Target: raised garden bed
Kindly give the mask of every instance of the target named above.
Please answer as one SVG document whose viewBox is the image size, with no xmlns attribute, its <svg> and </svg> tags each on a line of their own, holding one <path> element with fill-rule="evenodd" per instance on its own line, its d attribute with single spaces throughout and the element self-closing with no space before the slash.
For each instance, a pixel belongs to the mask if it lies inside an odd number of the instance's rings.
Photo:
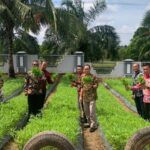
<svg viewBox="0 0 150 150">
<path fill-rule="evenodd" d="M 150 125 L 150 123 L 144 120 L 137 115 L 133 113 L 126 111 L 124 108 L 109 91 L 102 86 L 101 85 L 98 89 L 98 97 L 99 97 L 97 101 L 97 113 L 98 119 L 100 123 L 102 129 L 107 139 L 112 146 L 114 150 L 123 150 L 125 145 L 128 140 L 137 130 Z"/>
<path fill-rule="evenodd" d="M 70 141 L 76 145 L 77 143 L 78 145 L 78 136 L 80 132 L 79 127 L 79 120 L 78 122 L 79 112 L 77 106 L 77 93 L 75 88 L 71 88 L 70 85 L 69 81 L 65 78 L 63 78 L 57 89 L 57 92 L 52 95 L 49 100 L 51 101 L 43 111 L 43 114 L 41 118 L 37 117 L 34 117 L 29 120 L 29 122 L 26 127 L 22 130 L 16 132 L 15 142 L 19 145 L 19 149 L 22 149 L 26 142 L 32 137 L 38 133 L 44 131 L 55 131 L 64 134 Z"/>
<path fill-rule="evenodd" d="M 105 79 L 104 81 L 113 89 L 119 93 L 129 101 L 129 103 L 130 103 L 134 106 L 135 106 L 135 102 L 134 101 L 131 97 L 132 97 L 132 91 L 129 90 L 127 91 L 122 83 L 121 78 L 117 78 L 119 79 Z M 128 78 L 129 82 L 130 80 L 132 84 L 131 78 Z"/>
</svg>

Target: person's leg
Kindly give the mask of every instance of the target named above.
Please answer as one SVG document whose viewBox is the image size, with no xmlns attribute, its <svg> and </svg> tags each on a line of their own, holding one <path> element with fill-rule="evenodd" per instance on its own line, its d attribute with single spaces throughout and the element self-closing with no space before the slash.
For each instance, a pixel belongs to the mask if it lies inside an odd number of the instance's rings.
<svg viewBox="0 0 150 150">
<path fill-rule="evenodd" d="M 28 113 L 29 115 L 33 114 L 34 116 L 34 108 L 35 110 L 34 106 L 35 108 L 34 103 L 34 95 L 28 95 Z"/>
<path fill-rule="evenodd" d="M 84 110 L 87 120 L 87 124 L 88 122 L 90 126 L 90 109 L 89 111 L 90 107 L 89 104 L 91 103 L 83 101 Z"/>
<path fill-rule="evenodd" d="M 149 119 L 149 114 L 148 116 L 149 110 L 148 112 L 148 107 L 147 103 L 144 103 L 144 119 L 147 120 Z"/>
<path fill-rule="evenodd" d="M 150 103 L 147 103 L 148 107 L 148 119 L 150 122 Z"/>
<path fill-rule="evenodd" d="M 143 112 L 142 108 L 143 106 L 142 105 L 143 97 L 135 97 L 135 102 L 138 114 L 141 116 L 143 116 Z M 141 99 L 142 99 L 142 100 L 141 101 Z"/>
<path fill-rule="evenodd" d="M 91 101 L 90 104 L 90 123 L 91 121 L 90 128 L 92 128 L 97 129 L 97 125 L 96 112 L 96 101 Z"/>
</svg>

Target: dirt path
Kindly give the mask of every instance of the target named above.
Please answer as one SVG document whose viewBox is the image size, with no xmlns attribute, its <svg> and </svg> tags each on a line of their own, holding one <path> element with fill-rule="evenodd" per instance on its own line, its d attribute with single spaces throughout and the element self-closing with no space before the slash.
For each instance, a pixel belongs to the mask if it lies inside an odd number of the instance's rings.
<svg viewBox="0 0 150 150">
<path fill-rule="evenodd" d="M 92 132 L 89 132 L 89 128 L 84 128 L 83 131 L 83 136 L 84 140 L 83 138 L 84 142 L 84 150 L 107 150 L 107 149 L 103 141 L 102 137 L 100 137 L 100 134 L 98 129 L 94 132 L 90 133 Z"/>
</svg>

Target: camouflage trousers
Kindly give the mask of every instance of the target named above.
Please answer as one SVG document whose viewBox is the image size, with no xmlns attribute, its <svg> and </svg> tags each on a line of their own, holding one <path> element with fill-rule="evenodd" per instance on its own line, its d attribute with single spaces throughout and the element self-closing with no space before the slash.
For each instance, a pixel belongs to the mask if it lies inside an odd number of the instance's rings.
<svg viewBox="0 0 150 150">
<path fill-rule="evenodd" d="M 89 102 L 83 101 L 83 104 L 86 117 L 88 122 L 90 126 L 90 128 L 97 128 L 97 124 L 96 113 L 96 101 L 94 100 L 95 101 L 91 101 Z"/>
</svg>

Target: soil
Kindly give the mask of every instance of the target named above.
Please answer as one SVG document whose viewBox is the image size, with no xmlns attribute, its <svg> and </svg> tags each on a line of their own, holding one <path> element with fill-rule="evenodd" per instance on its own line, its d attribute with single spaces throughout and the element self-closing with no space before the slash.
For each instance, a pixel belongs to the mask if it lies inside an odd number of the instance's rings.
<svg viewBox="0 0 150 150">
<path fill-rule="evenodd" d="M 10 141 L 12 142 L 9 142 L 8 146 L 7 144 L 6 147 L 5 147 L 1 150 L 19 150 L 18 146 L 14 141 Z"/>
<path fill-rule="evenodd" d="M 83 136 L 84 140 L 83 138 L 84 142 L 84 150 L 107 150 L 107 149 L 103 141 L 102 137 L 100 137 L 100 134 L 98 129 L 96 130 L 94 131 L 96 132 L 91 132 L 90 133 L 89 128 L 84 128 L 83 131 Z"/>
</svg>

